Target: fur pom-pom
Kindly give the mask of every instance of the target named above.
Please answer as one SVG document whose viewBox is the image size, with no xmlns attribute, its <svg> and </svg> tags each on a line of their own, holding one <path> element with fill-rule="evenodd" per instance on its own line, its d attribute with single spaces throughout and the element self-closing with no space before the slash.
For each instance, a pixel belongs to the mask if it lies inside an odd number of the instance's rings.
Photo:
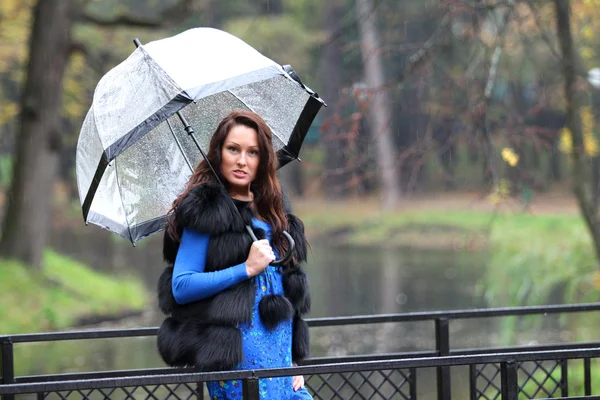
<svg viewBox="0 0 600 400">
<path fill-rule="evenodd" d="M 185 228 L 191 228 L 199 232 L 218 235 L 228 231 L 243 231 L 244 225 L 233 205 L 227 198 L 228 194 L 223 187 L 217 184 L 203 184 L 191 190 L 187 196 L 183 199 L 175 212 L 177 221 Z"/>
<path fill-rule="evenodd" d="M 294 270 L 285 272 L 282 280 L 283 282 L 284 292 L 286 296 L 291 302 L 295 310 L 301 315 L 306 314 L 310 312 L 311 304 L 310 291 L 308 279 L 306 275 L 300 268 Z"/>
<path fill-rule="evenodd" d="M 177 306 L 174 299 L 172 291 L 172 281 L 173 267 L 166 267 L 159 278 L 157 288 L 158 301 L 158 305 L 161 311 L 166 315 L 171 315 L 173 311 Z"/>
<path fill-rule="evenodd" d="M 309 358 L 310 346 L 310 339 L 309 328 L 307 324 L 303 319 L 299 318 L 295 318 L 293 322 L 292 351 L 292 359 L 295 363 Z"/>
<path fill-rule="evenodd" d="M 280 295 L 266 295 L 260 300 L 259 307 L 259 313 L 261 320 L 267 329 L 271 330 L 277 326 L 282 321 L 290 319 L 293 315 L 293 307 L 289 300 L 285 297 Z"/>
</svg>

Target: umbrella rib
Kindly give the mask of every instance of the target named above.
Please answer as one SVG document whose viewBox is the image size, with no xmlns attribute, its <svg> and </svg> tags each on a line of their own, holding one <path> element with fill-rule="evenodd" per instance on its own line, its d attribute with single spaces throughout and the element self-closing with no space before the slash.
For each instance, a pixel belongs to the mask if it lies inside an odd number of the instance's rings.
<svg viewBox="0 0 600 400">
<path fill-rule="evenodd" d="M 113 161 L 115 165 L 115 176 L 118 192 L 119 190 L 119 197 L 121 200 L 125 221 L 129 234 L 130 240 L 132 241 L 133 236 L 132 236 L 130 223 L 129 223 L 121 190 L 119 175 L 116 163 L 117 163 L 116 157 Z"/>
<path fill-rule="evenodd" d="M 180 142 L 178 138 L 177 138 L 171 125 L 169 119 L 166 120 L 173 137 L 183 156 L 188 166 L 193 173 L 193 169 L 194 170 L 191 164 L 191 163 L 186 155 Z"/>
</svg>

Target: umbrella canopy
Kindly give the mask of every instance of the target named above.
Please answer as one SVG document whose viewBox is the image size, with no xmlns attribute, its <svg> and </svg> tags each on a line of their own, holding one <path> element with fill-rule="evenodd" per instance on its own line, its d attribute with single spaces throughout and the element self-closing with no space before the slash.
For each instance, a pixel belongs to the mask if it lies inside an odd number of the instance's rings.
<svg viewBox="0 0 600 400">
<path fill-rule="evenodd" d="M 176 114 L 180 111 L 196 133 L 198 145 L 205 151 L 220 120 L 236 109 L 247 109 L 259 114 L 273 131 L 273 143 L 281 166 L 298 157 L 302 141 L 323 102 L 315 93 L 304 85 L 289 66 L 283 67 L 266 57 L 238 38 L 222 31 L 210 28 L 195 28 L 170 38 L 155 41 L 139 47 L 124 61 L 106 74 L 95 88 L 92 105 L 83 123 L 78 142 L 76 160 L 77 183 L 85 221 L 101 226 L 126 238 L 133 243 L 164 228 L 165 216 L 174 200 L 183 190 L 194 168 L 201 161 L 201 153 Z"/>
</svg>

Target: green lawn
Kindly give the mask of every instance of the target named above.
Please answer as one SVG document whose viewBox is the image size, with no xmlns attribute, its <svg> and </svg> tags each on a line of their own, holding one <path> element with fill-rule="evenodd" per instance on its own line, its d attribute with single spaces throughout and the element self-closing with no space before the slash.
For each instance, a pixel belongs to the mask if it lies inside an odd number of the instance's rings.
<svg viewBox="0 0 600 400">
<path fill-rule="evenodd" d="M 66 329 L 74 325 L 79 318 L 92 315 L 96 316 L 113 315 L 125 312 L 142 310 L 147 304 L 149 296 L 142 283 L 132 278 L 114 277 L 98 273 L 84 265 L 48 249 L 44 256 L 44 267 L 39 270 L 33 270 L 15 261 L 7 260 L 0 260 L 0 296 L 2 307 L 0 307 L 0 334 L 24 333 Z"/>
</svg>

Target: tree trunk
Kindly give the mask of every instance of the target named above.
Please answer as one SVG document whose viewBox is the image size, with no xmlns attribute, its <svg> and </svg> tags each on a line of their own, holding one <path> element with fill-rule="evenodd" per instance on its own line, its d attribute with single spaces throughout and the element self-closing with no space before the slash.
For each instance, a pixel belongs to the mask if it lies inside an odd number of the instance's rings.
<svg viewBox="0 0 600 400">
<path fill-rule="evenodd" d="M 40 266 L 49 226 L 53 187 L 60 143 L 60 116 L 63 78 L 66 66 L 71 39 L 72 15 L 72 0 L 39 0 L 34 10 L 34 19 L 29 48 L 29 58 L 26 81 L 21 101 L 20 128 L 12 184 L 4 219 L 2 239 L 0 243 L 0 254 L 5 257 L 16 259 L 35 267 Z"/>
<path fill-rule="evenodd" d="M 320 71 L 323 90 L 323 98 L 329 106 L 321 111 L 324 119 L 322 126 L 322 142 L 326 152 L 324 188 L 325 194 L 330 199 L 342 197 L 347 193 L 346 183 L 346 176 L 347 161 L 344 151 L 344 140 L 340 136 L 340 126 L 335 115 L 340 112 L 339 108 L 340 92 L 342 81 L 343 68 L 341 63 L 342 57 L 340 38 L 330 37 L 324 49 Z M 341 20 L 339 0 L 328 0 L 325 6 L 325 13 L 324 25 L 330 35 L 338 32 Z"/>
<path fill-rule="evenodd" d="M 577 62 L 570 24 L 570 2 L 566 0 L 554 0 L 556 16 L 558 37 L 562 54 L 561 67 L 565 82 L 565 91 L 567 126 L 570 130 L 572 135 L 571 174 L 573 185 L 573 191 L 577 200 L 580 211 L 585 221 L 594 243 L 597 261 L 600 261 L 600 232 L 594 200 L 590 182 L 592 177 L 586 167 L 586 157 L 580 117 L 580 108 L 577 93 L 575 67 Z"/>
<path fill-rule="evenodd" d="M 384 72 L 379 51 L 379 40 L 376 28 L 376 16 L 372 0 L 357 0 L 357 15 L 360 33 L 361 49 L 365 74 L 366 85 L 372 97 L 369 112 L 374 140 L 376 145 L 378 171 L 380 178 L 382 193 L 382 205 L 384 209 L 390 210 L 396 207 L 400 198 L 400 190 L 397 169 L 395 163 L 394 148 L 391 133 L 391 118 L 390 105 L 385 86 Z"/>
</svg>

